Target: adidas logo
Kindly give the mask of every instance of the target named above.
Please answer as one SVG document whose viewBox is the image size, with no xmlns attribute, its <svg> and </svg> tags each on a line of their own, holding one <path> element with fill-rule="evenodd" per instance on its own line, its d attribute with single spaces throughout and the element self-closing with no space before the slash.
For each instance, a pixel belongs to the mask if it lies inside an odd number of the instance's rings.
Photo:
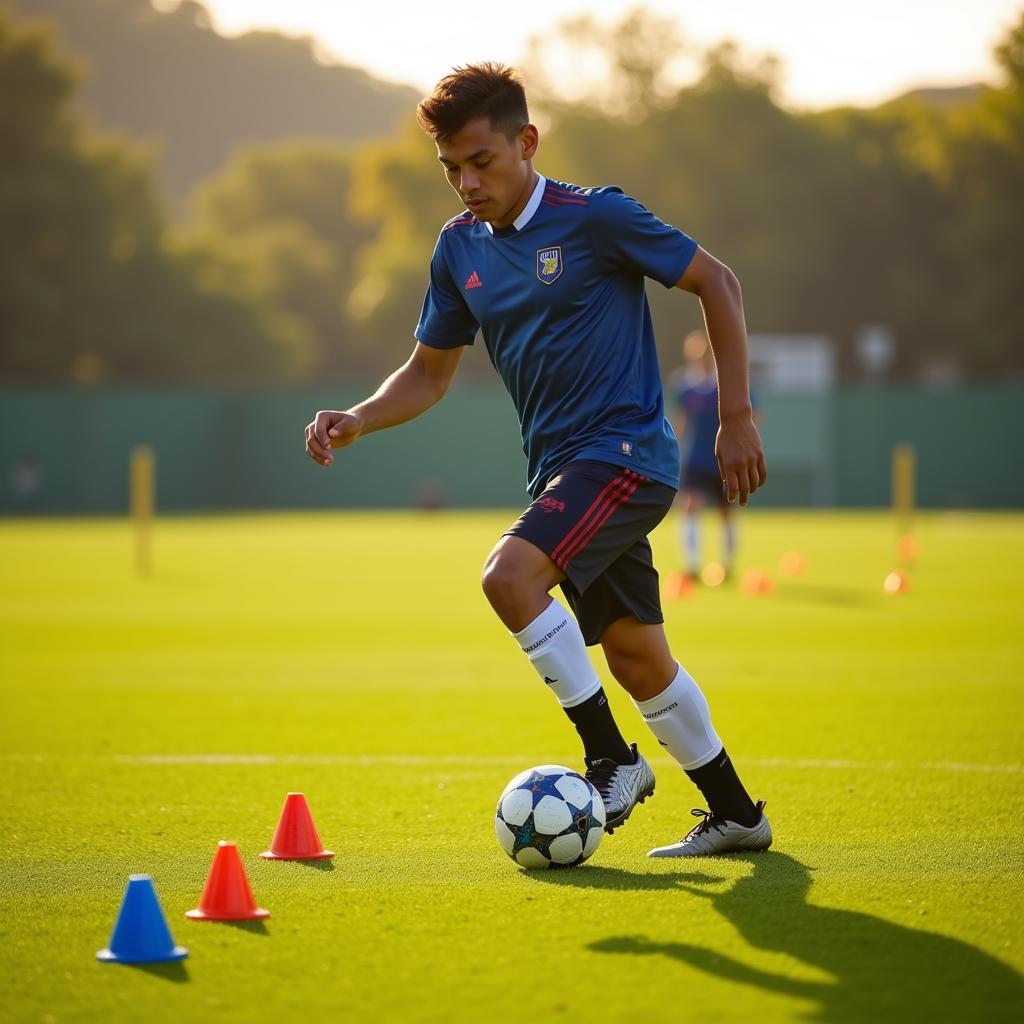
<svg viewBox="0 0 1024 1024">
<path fill-rule="evenodd" d="M 470 290 L 476 288 L 482 287 L 482 282 L 475 269 L 465 283 L 464 290 Z"/>
</svg>

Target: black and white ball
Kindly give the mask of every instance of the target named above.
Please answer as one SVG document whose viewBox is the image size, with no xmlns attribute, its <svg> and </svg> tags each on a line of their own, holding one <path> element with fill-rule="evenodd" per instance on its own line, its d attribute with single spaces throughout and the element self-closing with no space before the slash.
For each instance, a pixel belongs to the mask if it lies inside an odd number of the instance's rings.
<svg viewBox="0 0 1024 1024">
<path fill-rule="evenodd" d="M 512 779 L 501 794 L 495 816 L 495 829 L 498 841 L 504 851 L 521 866 L 531 869 L 570 866 L 582 863 L 594 853 L 601 840 L 606 819 L 603 801 L 597 790 L 579 773 L 558 765 L 541 765 L 522 772 Z"/>
</svg>

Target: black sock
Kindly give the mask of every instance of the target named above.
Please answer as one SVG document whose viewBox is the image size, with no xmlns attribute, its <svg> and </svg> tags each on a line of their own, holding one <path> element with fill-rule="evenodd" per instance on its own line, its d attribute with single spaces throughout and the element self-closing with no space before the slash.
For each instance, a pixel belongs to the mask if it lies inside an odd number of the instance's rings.
<svg viewBox="0 0 1024 1024">
<path fill-rule="evenodd" d="M 584 745 L 586 759 L 592 761 L 599 758 L 610 758 L 618 764 L 631 764 L 634 760 L 632 752 L 620 732 L 614 720 L 603 688 L 582 703 L 564 710 L 574 726 Z"/>
<path fill-rule="evenodd" d="M 704 796 L 713 815 L 735 822 L 745 827 L 752 827 L 760 819 L 760 814 L 738 777 L 730 758 L 724 748 L 710 762 L 696 769 L 686 771 L 687 776 L 694 782 Z"/>
</svg>

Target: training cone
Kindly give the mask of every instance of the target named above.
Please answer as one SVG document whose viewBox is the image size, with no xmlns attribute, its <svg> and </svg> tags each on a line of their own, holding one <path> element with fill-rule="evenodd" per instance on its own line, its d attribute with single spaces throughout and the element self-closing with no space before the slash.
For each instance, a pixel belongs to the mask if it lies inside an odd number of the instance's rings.
<svg viewBox="0 0 1024 1024">
<path fill-rule="evenodd" d="M 194 920 L 212 920 L 233 921 L 266 918 L 270 916 L 270 911 L 257 907 L 235 842 L 220 841 L 201 897 L 199 907 L 187 912 L 185 916 Z"/>
<path fill-rule="evenodd" d="M 181 960 L 188 955 L 188 950 L 174 943 L 150 876 L 141 874 L 130 875 L 108 947 L 97 952 L 96 958 L 105 962 L 138 963 L 150 963 Z"/>
<path fill-rule="evenodd" d="M 798 550 L 791 550 L 784 553 L 781 557 L 779 563 L 779 571 L 784 575 L 794 577 L 802 574 L 806 569 L 806 560 L 804 555 Z"/>
<path fill-rule="evenodd" d="M 895 571 L 888 574 L 883 583 L 883 589 L 886 594 L 893 595 L 907 592 L 910 586 L 909 577 L 904 573 L 900 571 Z"/>
<path fill-rule="evenodd" d="M 668 577 L 664 590 L 664 596 L 669 599 L 680 600 L 691 597 L 695 590 L 695 581 L 688 573 L 676 572 Z"/>
<path fill-rule="evenodd" d="M 912 564 L 917 558 L 919 551 L 918 543 L 913 535 L 908 533 L 901 536 L 897 542 L 897 553 L 899 561 L 907 565 Z"/>
<path fill-rule="evenodd" d="M 271 849 L 260 854 L 261 858 L 268 859 L 297 860 L 324 859 L 333 857 L 335 853 L 324 849 L 314 823 L 305 796 L 301 793 L 292 792 L 287 794 L 272 842 Z"/>
<path fill-rule="evenodd" d="M 774 584 L 770 575 L 762 570 L 754 568 L 746 571 L 741 580 L 741 591 L 748 596 L 755 597 L 769 595 L 774 591 Z"/>
</svg>

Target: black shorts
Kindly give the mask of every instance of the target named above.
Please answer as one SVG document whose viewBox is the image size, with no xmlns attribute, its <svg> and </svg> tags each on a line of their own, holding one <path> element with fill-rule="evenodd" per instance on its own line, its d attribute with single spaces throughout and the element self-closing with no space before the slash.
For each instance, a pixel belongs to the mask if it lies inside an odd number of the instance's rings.
<svg viewBox="0 0 1024 1024">
<path fill-rule="evenodd" d="M 729 507 L 722 479 L 717 470 L 713 471 L 688 466 L 683 468 L 681 475 L 680 490 L 700 493 L 711 503 L 724 507 Z"/>
<path fill-rule="evenodd" d="M 560 587 L 578 621 L 587 644 L 594 646 L 611 623 L 630 615 L 643 623 L 663 623 L 658 580 L 647 535 L 657 526 L 671 508 L 676 493 L 673 488 L 648 479 L 627 468 L 595 461 L 578 461 L 569 464 L 552 477 L 542 494 L 527 508 L 506 534 L 523 538 L 545 552 L 567 577 Z"/>
</svg>

